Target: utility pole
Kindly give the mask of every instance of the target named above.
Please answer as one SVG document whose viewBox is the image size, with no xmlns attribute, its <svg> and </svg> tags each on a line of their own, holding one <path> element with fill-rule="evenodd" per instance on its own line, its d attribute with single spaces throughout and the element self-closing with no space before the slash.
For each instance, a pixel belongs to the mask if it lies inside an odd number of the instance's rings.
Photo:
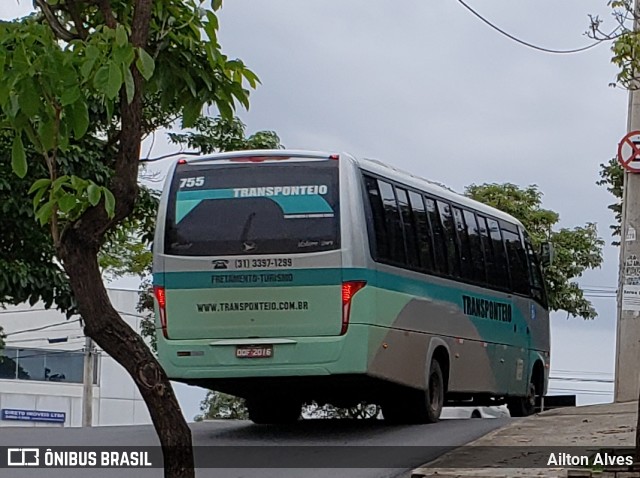
<svg viewBox="0 0 640 478">
<path fill-rule="evenodd" d="M 85 339 L 84 356 L 83 378 L 82 427 L 92 427 L 92 421 L 93 389 L 94 367 L 95 360 L 93 340 L 88 335 Z"/>
<path fill-rule="evenodd" d="M 617 314 L 617 338 L 614 397 L 615 402 L 638 400 L 640 388 L 640 306 L 624 300 L 625 292 L 639 293 L 640 287 L 640 174 L 625 170 L 623 188 L 623 208 L 621 220 L 621 232 Z M 640 91 L 631 87 L 629 94 L 627 128 L 628 132 L 640 130 Z M 640 30 L 638 14 L 638 0 L 635 0 L 633 9 L 634 17 L 634 31 Z M 634 87 L 638 87 L 637 81 Z"/>
</svg>

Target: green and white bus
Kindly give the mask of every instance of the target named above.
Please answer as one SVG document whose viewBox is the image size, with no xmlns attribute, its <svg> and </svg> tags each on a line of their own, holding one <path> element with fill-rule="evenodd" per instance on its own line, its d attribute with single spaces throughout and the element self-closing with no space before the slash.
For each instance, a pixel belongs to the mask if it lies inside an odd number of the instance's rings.
<svg viewBox="0 0 640 478">
<path fill-rule="evenodd" d="M 357 159 L 349 155 L 293 150 L 262 150 L 225 153 L 176 161 L 171 168 L 160 203 L 154 246 L 153 276 L 156 304 L 159 359 L 171 379 L 246 398 L 251 420 L 257 423 L 281 423 L 298 419 L 303 402 L 330 403 L 340 407 L 364 402 L 381 404 L 385 419 L 395 422 L 436 422 L 444 405 L 486 406 L 507 404 L 513 417 L 533 413 L 536 398 L 546 393 L 550 358 L 548 309 L 540 263 L 521 223 L 514 217 L 375 160 Z"/>
</svg>

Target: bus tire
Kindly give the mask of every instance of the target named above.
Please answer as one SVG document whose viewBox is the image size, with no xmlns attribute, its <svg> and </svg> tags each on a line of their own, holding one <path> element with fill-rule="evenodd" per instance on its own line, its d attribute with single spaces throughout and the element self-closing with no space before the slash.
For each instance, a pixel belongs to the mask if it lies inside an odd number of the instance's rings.
<svg viewBox="0 0 640 478">
<path fill-rule="evenodd" d="M 296 422 L 300 418 L 301 410 L 301 402 L 273 399 L 269 400 L 247 400 L 248 418 L 256 424 L 288 424 Z"/>
<path fill-rule="evenodd" d="M 437 359 L 432 359 L 430 366 L 429 373 L 427 376 L 427 390 L 408 389 L 403 393 L 396 394 L 385 401 L 382 406 L 383 417 L 388 423 L 395 424 L 417 424 L 433 423 L 438 421 L 441 413 L 444 402 L 444 378 L 440 364 Z"/>
<path fill-rule="evenodd" d="M 438 421 L 440 417 L 444 403 L 444 391 L 445 389 L 444 378 L 440 364 L 436 358 L 431 361 L 429 373 L 427 377 L 427 390 L 422 394 L 423 398 L 418 415 L 419 423 L 434 423 Z"/>
<path fill-rule="evenodd" d="M 532 380 L 529 384 L 527 396 L 521 397 L 515 397 L 507 399 L 507 407 L 510 413 L 511 417 L 524 417 L 532 415 L 535 411 L 536 399 L 537 393 L 535 385 Z"/>
</svg>

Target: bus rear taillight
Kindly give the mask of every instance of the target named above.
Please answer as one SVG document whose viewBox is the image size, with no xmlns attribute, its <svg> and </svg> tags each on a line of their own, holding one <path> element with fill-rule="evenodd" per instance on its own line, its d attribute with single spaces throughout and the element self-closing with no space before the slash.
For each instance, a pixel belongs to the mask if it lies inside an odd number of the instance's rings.
<svg viewBox="0 0 640 478">
<path fill-rule="evenodd" d="M 342 325 L 340 335 L 344 335 L 347 331 L 349 323 L 350 316 L 351 302 L 354 295 L 366 285 L 366 281 L 348 281 L 342 283 Z"/>
<path fill-rule="evenodd" d="M 165 288 L 161 286 L 154 286 L 154 294 L 158 304 L 160 318 L 160 322 L 163 335 L 166 338 L 168 338 L 167 328 L 166 305 L 166 295 Z"/>
</svg>

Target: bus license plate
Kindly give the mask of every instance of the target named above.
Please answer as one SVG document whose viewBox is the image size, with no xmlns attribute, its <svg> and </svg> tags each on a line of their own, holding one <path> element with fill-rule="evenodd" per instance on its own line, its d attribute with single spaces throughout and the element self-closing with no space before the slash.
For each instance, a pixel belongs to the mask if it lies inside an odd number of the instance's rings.
<svg viewBox="0 0 640 478">
<path fill-rule="evenodd" d="M 236 351 L 236 358 L 269 358 L 273 356 L 273 345 L 261 345 L 259 346 L 237 346 Z"/>
</svg>

